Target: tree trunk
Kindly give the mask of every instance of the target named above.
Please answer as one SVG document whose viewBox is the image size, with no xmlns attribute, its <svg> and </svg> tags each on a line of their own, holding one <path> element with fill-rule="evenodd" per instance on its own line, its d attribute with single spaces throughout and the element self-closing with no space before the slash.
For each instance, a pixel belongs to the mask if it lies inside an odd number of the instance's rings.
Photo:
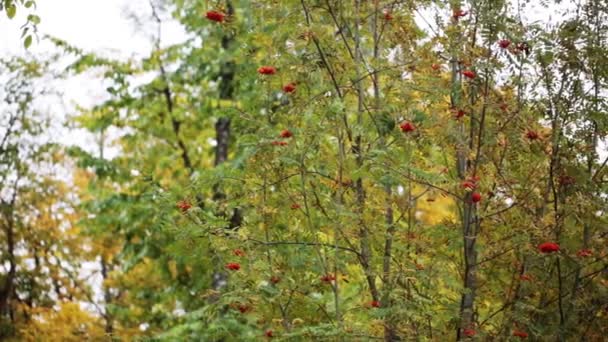
<svg viewBox="0 0 608 342">
<path fill-rule="evenodd" d="M 11 203 L 2 203 L 6 212 L 4 231 L 7 239 L 6 242 L 9 265 L 9 270 L 5 278 L 4 283 L 0 291 L 0 317 L 9 317 L 12 321 L 11 308 L 11 301 L 14 290 L 14 280 L 16 272 L 16 263 L 14 251 L 15 250 L 14 231 L 14 224 L 12 216 L 14 201 Z"/>
<path fill-rule="evenodd" d="M 110 337 L 113 332 L 113 322 L 112 318 L 108 312 L 107 305 L 112 303 L 112 295 L 109 288 L 104 286 L 104 305 L 105 307 L 103 317 L 105 321 L 105 326 L 104 328 L 106 333 Z M 108 264 L 103 254 L 100 259 L 101 273 L 104 283 L 108 276 Z"/>
<path fill-rule="evenodd" d="M 474 306 L 477 284 L 476 280 L 477 262 L 476 242 L 478 225 L 476 219 L 474 206 L 470 201 L 470 193 L 467 197 L 468 203 L 465 204 L 462 221 L 464 248 L 464 287 L 464 291 L 462 295 L 460 309 L 460 325 L 458 335 L 458 340 L 463 339 L 462 330 L 473 327 L 474 319 Z"/>
</svg>

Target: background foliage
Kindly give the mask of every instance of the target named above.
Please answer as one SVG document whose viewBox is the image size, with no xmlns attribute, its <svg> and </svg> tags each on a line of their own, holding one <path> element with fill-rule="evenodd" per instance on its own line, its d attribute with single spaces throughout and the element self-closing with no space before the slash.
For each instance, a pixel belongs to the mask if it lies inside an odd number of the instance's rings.
<svg viewBox="0 0 608 342">
<path fill-rule="evenodd" d="M 94 148 L 43 143 L 48 122 L 34 110 L 33 100 L 43 92 L 38 81 L 50 63 L 16 59 L 3 61 L 1 76 L 11 80 L 5 86 L 0 150 L 2 253 L 0 280 L 0 337 L 15 340 L 154 340 L 251 341 L 275 338 L 285 340 L 518 340 L 601 340 L 607 331 L 606 156 L 600 156 L 607 133 L 606 3 L 596 0 L 572 4 L 570 15 L 558 25 L 522 22 L 527 3 L 482 0 L 468 1 L 206 1 L 150 1 L 152 15 L 148 23 L 156 29 L 154 49 L 143 59 L 113 60 L 84 51 L 56 38 L 53 43 L 73 60 L 61 77 L 100 70 L 110 99 L 70 117 L 70 125 L 86 129 L 98 140 Z M 176 45 L 161 46 L 165 18 L 176 18 L 188 30 L 188 39 Z M 108 147 L 119 147 L 119 155 L 107 158 Z M 85 276 L 92 267 L 96 276 Z"/>
</svg>

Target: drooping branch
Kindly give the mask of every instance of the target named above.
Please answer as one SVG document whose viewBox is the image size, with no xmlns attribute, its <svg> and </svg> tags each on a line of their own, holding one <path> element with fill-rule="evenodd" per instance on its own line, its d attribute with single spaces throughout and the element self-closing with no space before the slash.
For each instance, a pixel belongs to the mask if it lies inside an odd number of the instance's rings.
<svg viewBox="0 0 608 342">
<path fill-rule="evenodd" d="M 181 158 L 185 166 L 191 175 L 194 173 L 194 168 L 186 145 L 181 136 L 181 123 L 174 115 L 174 96 L 172 92 L 169 79 L 161 57 L 160 55 L 158 58 L 158 64 L 161 77 L 165 86 L 161 90 L 165 100 L 167 111 L 171 121 L 172 129 L 181 153 Z M 152 12 L 153 17 L 157 23 L 157 34 L 155 38 L 155 47 L 159 52 L 161 48 L 160 44 L 162 35 L 162 21 L 157 11 L 156 5 L 153 2 L 153 0 L 149 0 L 149 2 Z"/>
</svg>

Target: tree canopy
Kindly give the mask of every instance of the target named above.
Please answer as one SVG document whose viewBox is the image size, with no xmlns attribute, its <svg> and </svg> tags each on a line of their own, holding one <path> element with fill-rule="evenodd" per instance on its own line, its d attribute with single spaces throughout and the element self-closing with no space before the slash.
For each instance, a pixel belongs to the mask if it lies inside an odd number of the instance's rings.
<svg viewBox="0 0 608 342">
<path fill-rule="evenodd" d="M 151 0 L 149 24 L 156 33 L 152 50 L 143 58 L 115 59 L 86 51 L 58 38 L 50 38 L 70 65 L 55 77 L 69 78 L 95 71 L 108 98 L 92 107 L 67 113 L 66 130 L 79 128 L 95 138 L 95 146 L 64 145 L 54 142 L 52 120 L 36 107 L 35 100 L 47 93 L 40 80 L 57 60 L 3 59 L 0 74 L 5 82 L 0 132 L 0 338 L 11 340 L 258 341 L 268 339 L 291 341 L 436 341 L 493 340 L 601 341 L 608 332 L 607 164 L 608 4 L 599 0 L 564 2 L 452 1 L 227 0 L 223 1 Z M 160 40 L 167 17 L 180 23 L 188 33 L 185 41 L 164 47 Z M 563 18 L 555 24 L 525 19 L 533 5 Z M 30 8 L 29 1 L 3 1 L 7 16 L 19 4 Z"/>
</svg>

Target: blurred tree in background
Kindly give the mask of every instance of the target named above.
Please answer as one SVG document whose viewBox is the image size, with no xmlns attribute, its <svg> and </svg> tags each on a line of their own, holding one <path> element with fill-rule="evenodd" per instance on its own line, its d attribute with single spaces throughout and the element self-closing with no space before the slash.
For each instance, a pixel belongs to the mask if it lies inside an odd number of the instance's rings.
<svg viewBox="0 0 608 342">
<path fill-rule="evenodd" d="M 606 237 L 606 155 L 601 155 L 607 134 L 606 91 L 608 68 L 605 62 L 608 5 L 596 0 L 570 4 L 571 14 L 557 25 L 523 24 L 522 15 L 530 5 L 500 1 L 335 1 L 331 0 L 271 1 L 174 1 L 150 1 L 150 24 L 154 29 L 153 48 L 144 59 L 114 60 L 86 52 L 56 38 L 54 42 L 76 61 L 66 69 L 67 76 L 100 70 L 110 98 L 93 108 L 85 108 L 69 120 L 98 138 L 95 148 L 67 147 L 42 148 L 21 157 L 1 150 L 7 181 L 3 181 L 3 230 L 8 242 L 2 246 L 4 292 L 0 298 L 5 336 L 28 339 L 55 333 L 56 339 L 242 341 L 272 339 L 300 341 L 511 340 L 602 340 L 607 325 L 608 285 Z M 47 154 L 55 164 L 75 162 L 70 189 L 56 178 L 19 170 L 46 161 Z M 189 38 L 178 44 L 163 46 L 163 28 L 168 17 L 181 22 Z M 94 264 L 101 281 L 83 281 L 79 268 L 84 260 Z M 19 288 L 31 268 L 45 288 Z M 12 97 L 29 89 L 25 83 L 7 91 Z M 105 156 L 109 147 L 120 150 L 116 157 Z M 29 225 L 45 232 L 27 235 Z M 18 144 L 28 140 L 17 136 L 8 140 Z M 36 256 L 43 250 L 53 262 Z M 18 264 L 40 259 L 32 267 Z M 559 11 L 546 1 L 547 11 Z"/>
<path fill-rule="evenodd" d="M 82 263 L 92 256 L 86 251 L 87 239 L 76 224 L 81 216 L 76 212 L 77 198 L 72 185 L 66 182 L 65 154 L 62 148 L 51 141 L 47 132 L 51 126 L 51 118 L 35 109 L 34 101 L 53 92 L 40 84 L 48 70 L 48 64 L 15 58 L 0 61 L 0 73 L 4 82 L 0 93 L 3 100 L 0 137 L 0 242 L 0 339 L 15 337 L 19 340 L 40 332 L 36 339 L 45 336 L 54 340 L 65 340 L 66 335 L 75 340 L 93 336 L 103 337 L 103 330 L 94 328 L 98 325 L 98 318 L 72 303 L 90 300 L 90 285 L 81 275 Z M 69 312 L 70 320 L 59 320 Z M 49 324 L 49 329 L 43 328 L 45 323 Z"/>
</svg>

